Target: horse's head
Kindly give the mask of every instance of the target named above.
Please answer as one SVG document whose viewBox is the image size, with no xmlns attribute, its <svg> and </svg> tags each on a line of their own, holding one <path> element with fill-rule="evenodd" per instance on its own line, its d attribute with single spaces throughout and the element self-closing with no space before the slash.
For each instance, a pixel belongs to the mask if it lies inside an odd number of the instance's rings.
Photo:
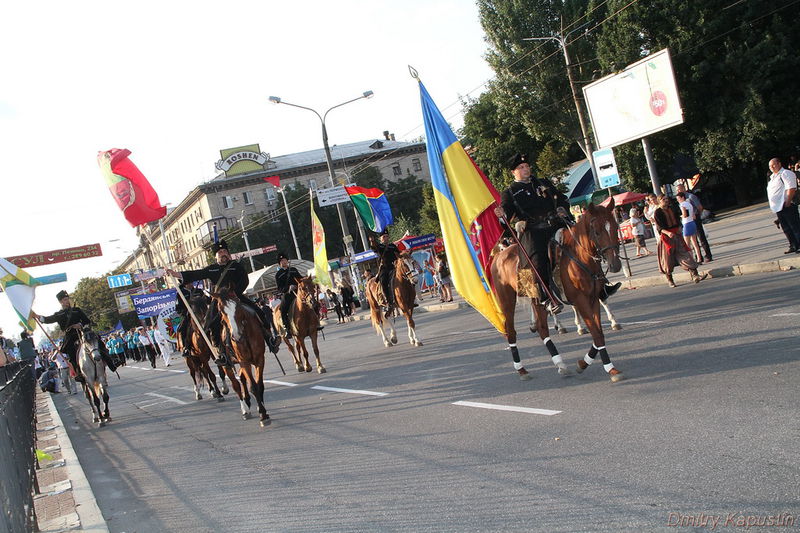
<svg viewBox="0 0 800 533">
<path fill-rule="evenodd" d="M 595 248 L 595 254 L 603 258 L 608 264 L 610 272 L 619 272 L 622 266 L 619 254 L 619 246 L 620 248 L 618 225 L 613 215 L 614 204 L 613 197 L 608 207 L 596 206 L 590 202 L 583 216 L 586 220 L 588 228 L 588 235 Z"/>
<path fill-rule="evenodd" d="M 204 316 L 208 310 L 209 304 L 209 298 L 202 292 L 193 292 L 189 300 L 189 304 L 191 308 L 195 315 Z"/>
<path fill-rule="evenodd" d="M 82 349 L 86 356 L 91 358 L 95 361 L 101 361 L 101 355 L 99 346 L 100 340 L 99 336 L 86 325 L 82 329 L 78 330 Z"/>
<path fill-rule="evenodd" d="M 413 265 L 413 260 L 409 251 L 401 253 L 395 263 L 395 273 L 399 278 L 403 278 L 409 281 L 411 284 L 416 285 L 418 272 Z"/>
<path fill-rule="evenodd" d="M 212 304 L 216 305 L 221 317 L 222 322 L 226 325 L 231 335 L 231 339 L 236 342 L 241 342 L 244 334 L 244 329 L 240 325 L 237 313 L 240 301 L 234 292 L 230 290 L 227 287 L 219 292 L 215 292 L 211 294 L 211 298 Z"/>
<path fill-rule="evenodd" d="M 297 299 L 309 306 L 313 306 L 313 305 L 317 298 L 317 293 L 313 279 L 309 275 L 308 277 L 304 277 L 299 280 L 297 286 Z"/>
</svg>

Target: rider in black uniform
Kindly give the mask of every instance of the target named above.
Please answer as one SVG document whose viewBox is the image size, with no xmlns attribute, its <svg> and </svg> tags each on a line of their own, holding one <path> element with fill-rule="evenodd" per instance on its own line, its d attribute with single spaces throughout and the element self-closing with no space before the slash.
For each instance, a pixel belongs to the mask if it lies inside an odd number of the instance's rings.
<svg viewBox="0 0 800 533">
<path fill-rule="evenodd" d="M 378 272 L 377 276 L 382 288 L 386 302 L 386 310 L 385 315 L 389 317 L 395 305 L 393 292 L 391 289 L 391 280 L 394 273 L 395 263 L 401 253 L 396 245 L 389 241 L 388 231 L 384 230 L 380 235 L 380 239 L 377 243 L 374 237 L 371 237 L 372 250 L 378 255 Z"/>
<path fill-rule="evenodd" d="M 68 293 L 63 290 L 56 295 L 62 309 L 50 316 L 37 316 L 42 323 L 58 323 L 60 328 L 65 333 L 61 348 L 61 352 L 66 354 L 76 373 L 75 381 L 84 382 L 85 380 L 77 363 L 77 356 L 80 345 L 80 338 L 77 330 L 92 323 L 91 321 L 80 308 L 72 306 Z M 99 341 L 98 348 L 106 365 L 112 373 L 117 368 L 107 350 L 105 343 Z"/>
<path fill-rule="evenodd" d="M 278 263 L 279 267 L 275 275 L 277 291 L 280 295 L 281 301 L 280 311 L 287 334 L 291 334 L 289 316 L 289 311 L 296 299 L 297 284 L 303 277 L 295 267 L 290 266 L 288 257 L 282 253 L 278 253 Z"/>
<path fill-rule="evenodd" d="M 228 288 L 234 292 L 243 305 L 253 310 L 260 319 L 262 332 L 266 343 L 271 335 L 266 326 L 268 322 L 262 310 L 244 294 L 249 282 L 247 271 L 238 261 L 232 259 L 225 240 L 221 240 L 212 247 L 216 257 L 217 263 L 198 270 L 177 272 L 170 269 L 165 270 L 168 274 L 178 278 L 184 283 L 207 279 L 217 288 Z M 213 343 L 219 348 L 221 341 L 221 319 L 216 306 L 212 306 L 208 322 L 205 326 L 210 329 Z M 217 360 L 217 364 L 224 364 L 224 352 L 220 351 L 221 357 Z"/>
<path fill-rule="evenodd" d="M 550 302 L 549 291 L 557 299 L 556 291 L 552 284 L 548 249 L 549 243 L 558 229 L 574 222 L 570 213 L 568 199 L 548 179 L 532 177 L 527 155 L 517 154 L 508 160 L 508 166 L 514 177 L 514 181 L 501 195 L 501 206 L 494 211 L 499 216 L 503 216 L 509 221 L 515 220 L 520 242 L 529 256 L 544 283 L 550 291 L 542 290 L 542 303 L 552 312 L 558 312 L 562 306 L 559 301 Z M 617 291 L 621 283 L 606 285 L 600 297 L 604 300 Z M 527 260 L 522 254 L 519 269 L 530 268 Z"/>
</svg>

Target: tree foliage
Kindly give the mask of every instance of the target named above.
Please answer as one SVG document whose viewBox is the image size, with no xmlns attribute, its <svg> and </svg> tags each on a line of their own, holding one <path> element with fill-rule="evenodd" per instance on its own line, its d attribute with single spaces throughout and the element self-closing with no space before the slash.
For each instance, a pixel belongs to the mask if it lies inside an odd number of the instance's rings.
<svg viewBox="0 0 800 533">
<path fill-rule="evenodd" d="M 138 324 L 138 319 L 134 312 L 121 315 L 118 312 L 113 290 L 108 287 L 106 276 L 99 277 L 86 277 L 81 279 L 70 295 L 74 305 L 82 309 L 93 323 L 94 329 L 98 331 L 109 330 L 115 326 L 119 320 L 123 320 L 123 326 L 128 328 Z"/>
</svg>

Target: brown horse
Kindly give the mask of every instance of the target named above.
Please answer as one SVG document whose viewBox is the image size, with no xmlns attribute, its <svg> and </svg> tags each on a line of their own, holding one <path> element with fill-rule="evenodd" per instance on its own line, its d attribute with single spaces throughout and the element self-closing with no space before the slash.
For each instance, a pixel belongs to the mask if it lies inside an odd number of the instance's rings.
<svg viewBox="0 0 800 533">
<path fill-rule="evenodd" d="M 242 417 L 245 420 L 251 417 L 251 404 L 248 386 L 256 400 L 260 417 L 260 423 L 262 427 L 272 423 L 264 405 L 264 390 L 263 375 L 265 360 L 264 356 L 266 347 L 260 324 L 259 318 L 253 310 L 243 305 L 236 295 L 228 291 L 212 294 L 213 301 L 218 306 L 223 326 L 223 344 L 232 347 L 231 362 L 239 365 L 238 381 L 232 366 L 226 366 L 225 371 L 231 379 L 231 384 L 239 397 Z"/>
<path fill-rule="evenodd" d="M 413 316 L 414 303 L 416 298 L 415 286 L 416 282 L 416 270 L 412 267 L 409 253 L 402 253 L 395 262 L 394 274 L 391 283 L 394 292 L 396 308 L 405 316 L 408 327 L 408 335 L 411 346 L 421 346 L 424 344 L 417 338 Z M 385 348 L 397 344 L 397 338 L 393 323 L 382 312 L 378 297 L 381 288 L 378 278 L 373 278 L 367 281 L 366 294 L 370 308 L 372 324 L 382 338 Z M 384 330 L 384 325 L 389 326 L 390 334 L 388 339 Z"/>
<path fill-rule="evenodd" d="M 209 364 L 212 354 L 208 345 L 197 328 L 196 324 L 187 317 L 190 321 L 188 325 L 190 329 L 189 334 L 190 356 L 186 360 L 194 386 L 196 400 L 203 399 L 200 391 L 204 379 L 213 397 L 223 402 L 224 398 L 217 385 L 216 378 Z M 207 298 L 202 293 L 193 296 L 189 302 L 195 315 L 202 318 L 207 314 L 209 305 Z M 180 336 L 178 342 L 178 349 L 183 351 L 184 347 Z"/>
<path fill-rule="evenodd" d="M 605 340 L 600 317 L 600 294 L 605 282 L 601 261 L 604 257 L 613 273 L 622 269 L 619 254 L 618 226 L 612 214 L 613 203 L 607 208 L 590 204 L 580 220 L 573 226 L 562 231 L 562 240 L 557 249 L 557 258 L 564 295 L 582 317 L 590 332 L 593 342 L 585 357 L 577 362 L 577 372 L 582 372 L 593 362 L 598 352 L 612 382 L 620 381 L 624 376 L 611 362 L 605 346 Z M 494 285 L 505 323 L 507 340 L 516 369 L 521 379 L 531 379 L 519 358 L 514 325 L 514 314 L 517 297 L 517 273 L 520 261 L 517 243 L 503 250 L 498 254 L 492 266 Z M 531 303 L 536 319 L 536 328 L 560 374 L 566 375 L 570 373 L 549 335 L 546 309 L 538 300 L 532 299 Z"/>
<path fill-rule="evenodd" d="M 296 368 L 300 372 L 311 372 L 312 368 L 309 362 L 307 349 L 304 341 L 305 337 L 309 337 L 316 360 L 317 370 L 320 374 L 325 373 L 326 369 L 322 364 L 320 359 L 317 338 L 319 327 L 319 316 L 314 308 L 314 304 L 317 298 L 317 293 L 312 277 L 304 277 L 298 283 L 296 298 L 289 313 L 289 318 L 292 323 L 292 331 L 290 335 L 288 325 L 283 325 L 283 320 L 279 307 L 273 311 L 275 324 L 279 326 L 281 337 L 292 355 Z M 292 336 L 294 340 L 294 346 L 291 341 Z"/>
</svg>

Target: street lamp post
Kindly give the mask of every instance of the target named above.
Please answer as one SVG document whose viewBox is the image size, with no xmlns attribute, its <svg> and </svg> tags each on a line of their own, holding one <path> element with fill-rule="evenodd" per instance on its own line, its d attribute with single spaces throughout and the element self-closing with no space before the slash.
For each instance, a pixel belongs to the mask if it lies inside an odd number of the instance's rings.
<svg viewBox="0 0 800 533">
<path fill-rule="evenodd" d="M 336 105 L 330 108 L 322 114 L 311 108 L 283 101 L 280 97 L 270 96 L 269 101 L 276 104 L 282 104 L 310 111 L 314 113 L 320 120 L 322 128 L 322 137 L 331 186 L 335 186 L 335 177 L 330 148 L 328 142 L 328 135 L 326 125 L 327 114 L 334 109 L 356 101 L 362 99 L 370 98 L 374 94 L 372 90 L 367 90 L 360 96 Z M 349 230 L 342 203 L 336 205 L 343 235 L 343 240 L 349 257 L 354 256 L 353 240 Z"/>
<path fill-rule="evenodd" d="M 245 212 L 243 209 L 241 212 L 241 216 L 238 220 L 242 229 L 242 233 L 245 244 L 246 250 L 248 253 L 251 250 L 248 236 L 248 233 L 245 228 L 244 219 Z M 255 272 L 254 262 L 252 256 L 248 256 L 251 267 L 251 272 Z"/>
<path fill-rule="evenodd" d="M 545 37 L 533 37 L 522 39 L 526 41 L 541 41 L 552 40 L 557 42 L 560 46 L 563 52 L 565 60 L 567 73 L 574 103 L 578 117 L 583 139 L 583 149 L 591 165 L 596 190 L 600 190 L 600 185 L 593 157 L 593 150 L 584 118 L 579 101 L 576 88 L 571 69 L 571 63 L 567 47 L 566 39 L 574 32 L 583 28 L 585 24 L 574 29 L 563 36 L 559 34 L 555 36 Z"/>
</svg>

